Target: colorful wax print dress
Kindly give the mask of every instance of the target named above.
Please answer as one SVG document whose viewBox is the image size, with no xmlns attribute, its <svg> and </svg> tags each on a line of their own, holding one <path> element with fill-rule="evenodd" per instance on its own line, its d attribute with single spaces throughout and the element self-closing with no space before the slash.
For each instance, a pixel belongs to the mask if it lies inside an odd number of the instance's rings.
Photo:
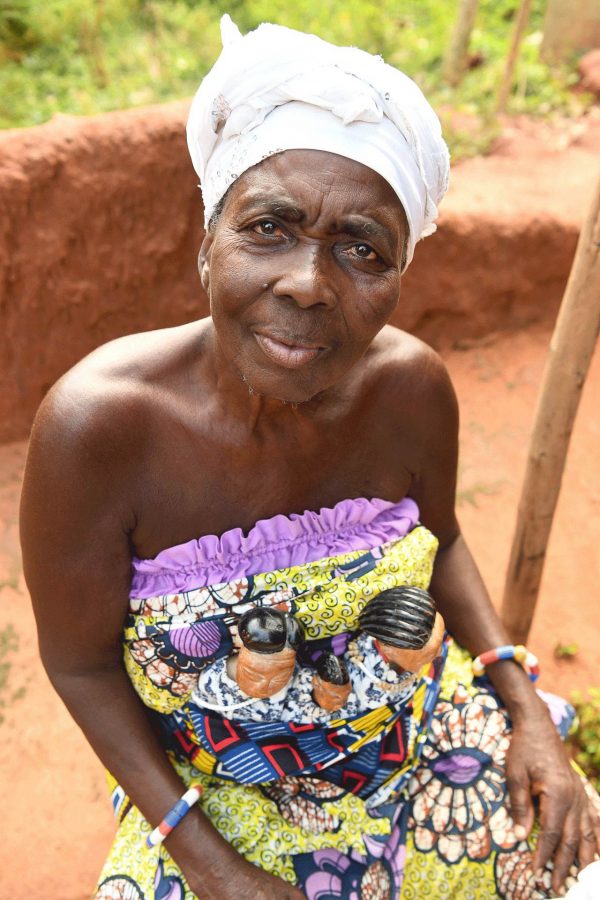
<svg viewBox="0 0 600 900">
<path fill-rule="evenodd" d="M 486 680 L 473 678 L 468 657 L 447 637 L 440 656 L 399 689 L 387 689 L 381 658 L 363 635 L 361 665 L 347 659 L 353 688 L 343 709 L 328 714 L 314 703 L 310 687 L 316 659 L 326 650 L 347 658 L 349 642 L 357 637 L 359 615 L 368 600 L 383 590 L 404 585 L 427 588 L 438 543 L 419 522 L 416 503 L 357 499 L 319 511 L 259 521 L 246 536 L 238 529 L 193 541 L 162 552 L 154 560 L 134 560 L 129 613 L 124 636 L 124 659 L 132 684 L 159 725 L 166 751 L 184 783 L 201 782 L 206 788 L 200 804 L 213 825 L 249 861 L 298 886 L 310 900 L 391 900 L 467 898 L 548 898 L 550 868 L 540 883 L 533 881 L 530 844 L 516 839 L 507 801 L 504 766 L 511 731 L 507 715 Z M 151 827 L 114 782 L 113 801 L 119 827 L 95 896 L 99 900 L 190 900 L 193 896 L 165 847 L 145 847 Z M 255 606 L 275 607 L 293 614 L 303 625 L 305 637 L 289 687 L 270 700 L 248 699 L 227 676 L 225 660 L 236 648 L 238 616 Z M 567 730 L 571 710 L 554 697 L 550 708 L 559 730 Z"/>
</svg>

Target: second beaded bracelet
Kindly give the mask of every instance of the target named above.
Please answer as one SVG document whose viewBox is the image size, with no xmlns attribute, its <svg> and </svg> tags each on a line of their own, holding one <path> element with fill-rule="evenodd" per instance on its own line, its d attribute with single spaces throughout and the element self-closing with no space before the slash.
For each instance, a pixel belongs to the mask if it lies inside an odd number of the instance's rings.
<svg viewBox="0 0 600 900">
<path fill-rule="evenodd" d="M 146 847 L 153 847 L 161 844 L 171 832 L 179 823 L 199 799 L 204 790 L 201 784 L 193 784 L 182 796 L 169 811 L 161 822 L 147 837 L 146 842 Z"/>
</svg>

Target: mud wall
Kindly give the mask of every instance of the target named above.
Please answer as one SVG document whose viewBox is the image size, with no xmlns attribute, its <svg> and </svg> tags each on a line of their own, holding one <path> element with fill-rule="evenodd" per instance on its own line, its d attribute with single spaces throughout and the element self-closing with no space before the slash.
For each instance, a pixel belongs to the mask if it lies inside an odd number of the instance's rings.
<svg viewBox="0 0 600 900">
<path fill-rule="evenodd" d="M 26 436 L 36 409 L 46 390 L 67 369 L 97 345 L 123 334 L 181 323 L 205 314 L 208 306 L 197 276 L 196 256 L 202 235 L 202 209 L 195 176 L 188 159 L 184 135 L 186 104 L 178 103 L 84 119 L 60 117 L 47 125 L 0 135 L 0 442 Z M 503 216 L 492 210 L 463 210 L 458 193 L 442 217 L 438 234 L 421 244 L 403 283 L 403 296 L 394 322 L 438 346 L 473 340 L 488 333 L 555 316 L 576 244 L 577 224 L 557 222 L 552 216 Z"/>
</svg>

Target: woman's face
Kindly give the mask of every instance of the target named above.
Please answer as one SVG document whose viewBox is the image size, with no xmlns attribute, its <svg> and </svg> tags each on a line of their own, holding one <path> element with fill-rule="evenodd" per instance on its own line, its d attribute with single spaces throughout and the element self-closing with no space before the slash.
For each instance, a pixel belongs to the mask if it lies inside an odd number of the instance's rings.
<svg viewBox="0 0 600 900">
<path fill-rule="evenodd" d="M 206 258 L 204 274 L 221 357 L 233 366 L 253 390 L 265 396 L 293 402 L 304 402 L 338 382 L 362 355 L 393 312 L 399 298 L 401 264 L 406 235 L 405 216 L 398 198 L 383 177 L 361 164 L 333 154 L 317 151 L 292 150 L 273 156 L 244 173 L 229 190 L 224 207 L 202 250 Z"/>
</svg>

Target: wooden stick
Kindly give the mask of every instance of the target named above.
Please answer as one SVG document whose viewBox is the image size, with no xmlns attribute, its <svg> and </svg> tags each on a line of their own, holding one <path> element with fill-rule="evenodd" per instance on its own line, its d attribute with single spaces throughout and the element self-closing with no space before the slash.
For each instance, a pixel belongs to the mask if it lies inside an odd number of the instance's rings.
<svg viewBox="0 0 600 900">
<path fill-rule="evenodd" d="M 498 95 L 496 108 L 496 112 L 500 113 L 505 110 L 512 85 L 514 71 L 520 47 L 529 19 L 531 4 L 531 0 L 521 0 L 516 19 L 509 52 L 507 58 L 503 76 Z"/>
<path fill-rule="evenodd" d="M 514 643 L 524 643 L 527 639 L 535 609 L 554 512 L 558 498 L 569 441 L 580 398 L 600 328 L 600 178 L 591 206 L 579 238 L 576 254 L 551 341 L 539 397 L 503 597 L 502 618 Z"/>
<path fill-rule="evenodd" d="M 467 57 L 470 38 L 477 12 L 478 0 L 460 0 L 458 14 L 452 33 L 449 46 L 442 65 L 442 73 L 444 78 L 450 85 L 455 86 L 460 82 L 467 65 Z"/>
</svg>

